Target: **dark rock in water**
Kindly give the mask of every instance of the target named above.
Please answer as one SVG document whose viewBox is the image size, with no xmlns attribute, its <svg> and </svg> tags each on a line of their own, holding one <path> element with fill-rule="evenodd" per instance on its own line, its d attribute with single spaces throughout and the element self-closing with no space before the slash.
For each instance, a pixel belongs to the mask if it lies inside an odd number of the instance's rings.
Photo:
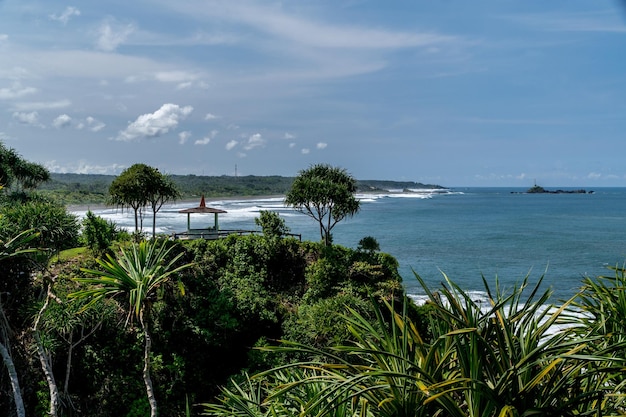
<svg viewBox="0 0 626 417">
<path fill-rule="evenodd" d="M 568 190 L 556 189 L 558 190 L 547 190 L 540 186 L 536 185 L 528 189 L 524 194 L 593 194 L 595 191 L 588 191 L 584 189 Z M 515 194 L 520 194 L 520 192 L 511 192 Z"/>
</svg>

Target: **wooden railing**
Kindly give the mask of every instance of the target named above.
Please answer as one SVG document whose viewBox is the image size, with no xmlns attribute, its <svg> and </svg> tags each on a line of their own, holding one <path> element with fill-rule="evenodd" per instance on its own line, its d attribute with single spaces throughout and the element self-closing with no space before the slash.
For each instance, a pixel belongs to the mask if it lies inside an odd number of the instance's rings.
<svg viewBox="0 0 626 417">
<path fill-rule="evenodd" d="M 225 238 L 231 235 L 239 235 L 262 234 L 262 232 L 257 230 L 234 230 L 222 229 L 218 231 L 207 229 L 204 230 L 200 229 L 193 229 L 190 231 L 180 232 L 171 234 L 174 239 L 205 239 L 212 240 Z M 286 233 L 283 236 L 297 237 L 301 242 L 302 240 L 301 234 Z"/>
</svg>

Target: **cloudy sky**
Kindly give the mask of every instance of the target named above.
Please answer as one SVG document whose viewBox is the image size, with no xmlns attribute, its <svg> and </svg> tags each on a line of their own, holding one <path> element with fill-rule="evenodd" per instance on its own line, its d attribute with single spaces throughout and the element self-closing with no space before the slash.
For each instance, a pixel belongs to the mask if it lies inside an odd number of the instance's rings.
<svg viewBox="0 0 626 417">
<path fill-rule="evenodd" d="M 54 172 L 117 173 L 136 162 L 146 163 L 172 174 L 221 175 L 293 175 L 315 163 L 328 163 L 344 168 L 359 179 L 411 180 L 450 186 L 530 186 L 535 180 L 543 186 L 626 186 L 626 7 L 618 0 L 392 0 L 264 0 L 123 0 L 61 2 L 56 0 L 0 0 L 0 141 L 31 161 L 42 163 Z"/>
</svg>

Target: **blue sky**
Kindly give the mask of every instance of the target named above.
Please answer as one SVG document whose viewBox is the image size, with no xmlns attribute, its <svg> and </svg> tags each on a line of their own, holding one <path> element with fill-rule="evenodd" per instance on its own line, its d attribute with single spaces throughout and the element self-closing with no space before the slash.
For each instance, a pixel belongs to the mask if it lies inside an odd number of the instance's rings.
<svg viewBox="0 0 626 417">
<path fill-rule="evenodd" d="M 30 160 L 44 164 L 53 172 L 117 173 L 136 162 L 146 163 L 172 174 L 234 175 L 293 175 L 315 163 L 327 163 L 342 167 L 359 179 L 411 180 L 450 186 L 531 186 L 535 180 L 543 186 L 626 186 L 626 7 L 618 0 L 412 0 L 220 1 L 204 0 L 60 1 L 0 0 L 0 141 Z"/>
</svg>

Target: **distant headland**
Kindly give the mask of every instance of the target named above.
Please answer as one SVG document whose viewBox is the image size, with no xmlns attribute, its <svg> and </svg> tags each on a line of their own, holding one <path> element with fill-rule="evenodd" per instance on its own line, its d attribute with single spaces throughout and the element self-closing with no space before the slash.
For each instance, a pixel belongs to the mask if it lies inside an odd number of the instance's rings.
<svg viewBox="0 0 626 417">
<path fill-rule="evenodd" d="M 514 194 L 592 194 L 595 192 L 592 190 L 579 189 L 569 190 L 558 189 L 556 190 L 548 190 L 540 186 L 535 184 L 535 185 L 524 192 L 511 192 Z"/>
<path fill-rule="evenodd" d="M 203 195 L 208 198 L 284 195 L 291 187 L 295 177 L 271 176 L 213 176 L 179 175 L 173 174 L 169 176 L 181 192 L 181 200 L 190 199 L 196 199 Z M 65 173 L 51 173 L 51 180 L 39 186 L 38 190 L 65 204 L 77 205 L 88 204 L 105 204 L 107 199 L 109 186 L 116 177 L 114 175 Z M 369 180 L 357 180 L 357 193 L 389 193 L 396 190 L 403 192 L 412 192 L 416 190 L 428 189 L 432 190 L 437 189 L 445 190 L 447 188 L 434 184 L 427 184 L 411 181 Z"/>
</svg>

